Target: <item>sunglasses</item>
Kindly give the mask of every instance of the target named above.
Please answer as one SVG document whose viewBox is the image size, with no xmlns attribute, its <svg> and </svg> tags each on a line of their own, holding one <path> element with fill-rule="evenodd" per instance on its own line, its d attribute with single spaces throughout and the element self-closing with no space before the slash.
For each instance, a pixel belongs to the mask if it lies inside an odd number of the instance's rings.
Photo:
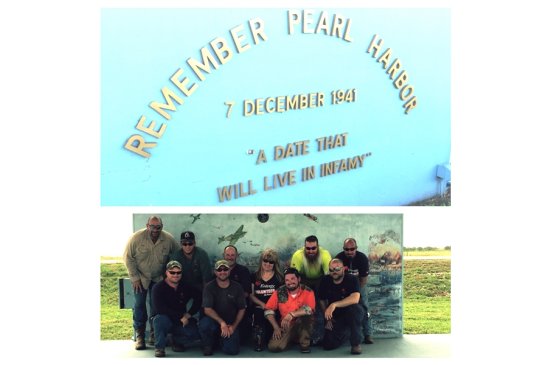
<svg viewBox="0 0 548 365">
<path fill-rule="evenodd" d="M 221 272 L 230 271 L 228 270 L 230 269 L 225 267 L 221 267 L 217 269 L 214 271 Z"/>
<path fill-rule="evenodd" d="M 168 270 L 169 274 L 174 275 L 180 275 L 183 273 L 180 271 L 169 271 Z"/>
<path fill-rule="evenodd" d="M 305 249 L 308 250 L 316 250 L 317 249 L 316 245 L 315 247 L 306 247 L 305 245 Z"/>
<path fill-rule="evenodd" d="M 263 259 L 262 262 L 272 264 L 276 263 L 274 262 L 276 261 L 266 259 Z"/>
<path fill-rule="evenodd" d="M 352 247 L 348 248 L 344 248 L 344 251 L 352 251 L 356 250 L 356 247 Z"/>
<path fill-rule="evenodd" d="M 181 243 L 182 246 L 192 246 L 195 244 L 193 243 Z"/>
<path fill-rule="evenodd" d="M 148 225 L 149 228 L 158 230 L 161 229 L 162 229 L 162 225 Z"/>
<path fill-rule="evenodd" d="M 292 267 L 288 267 L 290 268 L 286 268 L 283 273 L 284 275 L 284 276 L 288 274 L 293 274 L 297 276 L 298 277 L 300 277 L 299 271 L 296 268 Z"/>
<path fill-rule="evenodd" d="M 329 272 L 339 272 L 344 268 L 342 267 L 337 267 L 333 268 L 329 268 Z"/>
</svg>

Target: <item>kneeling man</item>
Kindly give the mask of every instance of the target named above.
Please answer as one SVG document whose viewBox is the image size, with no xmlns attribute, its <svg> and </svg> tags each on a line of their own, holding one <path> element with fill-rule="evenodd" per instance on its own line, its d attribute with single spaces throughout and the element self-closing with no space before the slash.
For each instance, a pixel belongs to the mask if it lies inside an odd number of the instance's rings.
<svg viewBox="0 0 548 365">
<path fill-rule="evenodd" d="M 286 349 L 290 340 L 298 342 L 302 353 L 310 353 L 310 338 L 313 326 L 313 311 L 315 307 L 315 301 L 314 292 L 308 287 L 301 284 L 299 271 L 294 268 L 289 268 L 284 271 L 284 279 L 285 285 L 277 288 L 265 305 L 264 315 L 273 327 L 273 335 L 268 344 L 268 349 L 273 352 L 278 352 Z M 280 316 L 280 324 L 276 319 L 276 311 L 278 311 Z"/>
<path fill-rule="evenodd" d="M 356 277 L 349 275 L 345 275 L 342 261 L 338 259 L 332 259 L 329 265 L 329 275 L 324 276 L 320 282 L 319 291 L 320 306 L 324 312 L 326 322 L 323 343 L 324 350 L 330 350 L 340 347 L 347 337 L 346 334 L 349 328 L 350 334 L 351 354 L 361 354 L 361 348 L 360 344 L 363 339 L 361 329 L 361 323 L 364 313 L 362 306 L 359 304 L 360 298 L 359 283 Z"/>
<path fill-rule="evenodd" d="M 172 333 L 173 341 L 172 348 L 174 352 L 180 352 L 185 350 L 185 344 L 200 338 L 195 318 L 192 317 L 199 311 L 201 304 L 201 297 L 199 292 L 189 286 L 181 284 L 182 270 L 182 265 L 177 261 L 170 261 L 166 266 L 165 279 L 154 286 L 152 290 L 153 313 L 152 320 L 155 336 L 155 357 L 164 357 L 168 331 Z M 192 299 L 192 306 L 187 310 L 187 304 Z"/>
</svg>

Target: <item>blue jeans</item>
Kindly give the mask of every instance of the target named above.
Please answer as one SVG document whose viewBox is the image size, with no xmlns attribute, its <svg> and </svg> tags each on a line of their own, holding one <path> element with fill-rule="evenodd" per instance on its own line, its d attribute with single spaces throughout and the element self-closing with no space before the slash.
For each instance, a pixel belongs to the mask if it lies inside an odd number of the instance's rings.
<svg viewBox="0 0 548 365">
<path fill-rule="evenodd" d="M 360 288 L 360 303 L 361 305 L 364 310 L 364 316 L 362 322 L 362 330 L 364 337 L 367 336 L 371 335 L 372 330 L 371 321 L 368 314 L 369 312 L 369 307 L 367 295 L 366 290 L 367 286 L 363 286 L 365 287 Z"/>
<path fill-rule="evenodd" d="M 157 283 L 151 282 L 147 290 L 143 290 L 140 292 L 134 292 L 134 296 L 135 300 L 133 311 L 133 326 L 136 331 L 140 329 L 144 331 L 146 328 L 147 320 L 149 319 L 148 316 L 146 302 L 148 292 L 149 293 L 148 297 L 149 307 L 153 313 L 152 294 L 151 296 L 153 286 Z"/>
<path fill-rule="evenodd" d="M 350 342 L 351 346 L 357 346 L 363 341 L 362 332 L 362 319 L 364 315 L 362 304 L 355 304 L 342 308 L 337 308 L 335 312 L 334 322 L 332 330 L 325 330 L 323 341 L 323 346 L 325 350 L 331 350 L 337 348 L 343 344 L 347 338 L 347 332 L 350 331 Z"/>
<path fill-rule="evenodd" d="M 159 349 L 163 349 L 166 347 L 167 335 L 171 331 L 173 340 L 173 344 L 185 345 L 200 338 L 195 319 L 191 319 L 188 324 L 184 327 L 180 321 L 174 323 L 167 315 L 159 314 L 153 317 L 153 325 L 155 336 L 155 348 Z"/>
<path fill-rule="evenodd" d="M 220 325 L 215 321 L 208 316 L 204 316 L 199 323 L 199 331 L 203 346 L 208 346 L 212 347 L 217 339 L 220 339 L 221 343 L 221 349 L 225 354 L 232 355 L 237 355 L 240 349 L 239 328 L 236 328 L 235 332 L 230 337 L 226 338 L 222 338 L 220 335 Z"/>
</svg>

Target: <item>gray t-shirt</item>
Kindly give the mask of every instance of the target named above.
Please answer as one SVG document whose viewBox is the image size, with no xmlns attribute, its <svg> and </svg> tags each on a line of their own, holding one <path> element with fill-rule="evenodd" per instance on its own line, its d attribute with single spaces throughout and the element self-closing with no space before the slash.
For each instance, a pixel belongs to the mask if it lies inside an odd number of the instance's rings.
<svg viewBox="0 0 548 365">
<path fill-rule="evenodd" d="M 238 311 L 246 308 L 246 303 L 243 289 L 240 284 L 230 279 L 230 285 L 226 288 L 220 288 L 217 284 L 216 280 L 213 280 L 204 286 L 203 294 L 202 307 L 207 308 L 211 308 L 216 311 L 219 316 L 229 325 L 235 321 Z"/>
</svg>

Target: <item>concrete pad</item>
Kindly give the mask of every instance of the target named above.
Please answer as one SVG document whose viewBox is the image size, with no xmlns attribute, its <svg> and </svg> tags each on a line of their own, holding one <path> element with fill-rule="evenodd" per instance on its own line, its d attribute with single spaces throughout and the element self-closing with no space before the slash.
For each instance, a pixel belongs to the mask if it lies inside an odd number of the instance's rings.
<svg viewBox="0 0 548 365">
<path fill-rule="evenodd" d="M 255 352 L 250 346 L 242 346 L 240 354 L 235 356 L 226 355 L 219 351 L 208 357 L 204 357 L 199 346 L 189 347 L 186 352 L 174 353 L 170 347 L 166 347 L 166 358 L 201 358 L 205 359 L 224 358 L 297 358 L 302 359 L 307 357 L 314 358 L 440 358 L 451 358 L 451 335 L 404 335 L 403 337 L 388 339 L 374 338 L 375 343 L 370 345 L 362 345 L 362 355 L 350 355 L 350 346 L 346 345 L 331 351 L 326 351 L 319 347 L 311 347 L 311 353 L 302 355 L 296 345 L 281 353 L 272 353 L 267 350 L 260 352 Z M 144 358 L 154 358 L 154 348 L 148 345 L 146 350 L 134 350 L 134 342 L 130 340 L 122 341 L 100 341 L 99 348 L 100 357 L 105 359 Z"/>
</svg>

